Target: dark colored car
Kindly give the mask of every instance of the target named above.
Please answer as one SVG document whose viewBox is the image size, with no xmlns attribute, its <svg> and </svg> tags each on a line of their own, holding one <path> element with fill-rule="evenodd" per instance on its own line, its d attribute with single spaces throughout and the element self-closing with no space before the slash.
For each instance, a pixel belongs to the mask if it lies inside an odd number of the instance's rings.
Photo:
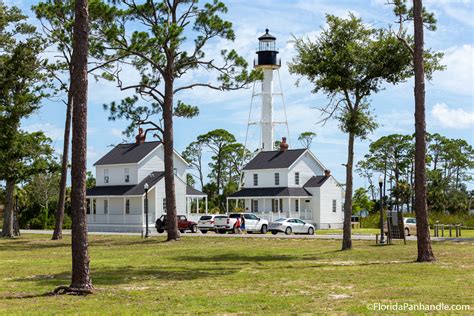
<svg viewBox="0 0 474 316">
<path fill-rule="evenodd" d="M 178 223 L 178 228 L 181 233 L 183 233 L 186 231 L 191 231 L 192 233 L 196 233 L 198 229 L 197 228 L 197 223 L 188 220 L 186 216 L 182 215 L 178 215 L 177 217 Z M 163 215 L 159 218 L 158 218 L 155 224 L 156 230 L 157 228 L 158 233 L 163 233 L 166 229 L 167 231 L 167 215 Z"/>
</svg>

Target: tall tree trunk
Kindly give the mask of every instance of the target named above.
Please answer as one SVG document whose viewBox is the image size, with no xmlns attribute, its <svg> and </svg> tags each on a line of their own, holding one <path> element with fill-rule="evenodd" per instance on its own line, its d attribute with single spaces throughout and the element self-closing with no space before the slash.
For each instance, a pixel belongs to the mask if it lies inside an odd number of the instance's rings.
<svg viewBox="0 0 474 316">
<path fill-rule="evenodd" d="M 52 240 L 62 239 L 62 230 L 64 215 L 64 210 L 66 194 L 67 177 L 68 167 L 69 148 L 70 138 L 70 134 L 72 115 L 72 100 L 71 85 L 68 91 L 68 96 L 66 112 L 65 128 L 64 133 L 63 154 L 62 159 L 61 174 L 59 194 L 58 202 L 55 217 L 55 228 L 53 233 Z"/>
<path fill-rule="evenodd" d="M 346 168 L 346 185 L 344 211 L 343 234 L 342 250 L 348 250 L 352 248 L 351 231 L 352 202 L 353 179 L 352 178 L 353 163 L 354 149 L 354 141 L 355 137 L 353 133 L 349 133 L 348 152 L 348 156 Z"/>
<path fill-rule="evenodd" d="M 171 72 L 168 72 L 168 78 L 165 82 L 165 94 L 163 110 L 164 132 L 163 131 L 164 149 L 165 183 L 166 206 L 167 210 L 167 240 L 170 241 L 178 240 L 180 236 L 178 229 L 177 217 L 174 170 L 174 158 L 173 160 L 174 153 L 173 148 L 174 144 L 173 133 L 173 82 L 171 78 L 172 76 Z"/>
<path fill-rule="evenodd" d="M 88 247 L 87 222 L 86 213 L 86 172 L 87 134 L 87 109 L 88 87 L 87 59 L 88 55 L 88 0 L 76 0 L 75 7 L 74 35 L 72 65 L 73 65 L 73 75 L 71 79 L 72 85 L 73 105 L 72 160 L 72 180 L 71 199 L 72 223 L 72 281 L 69 288 L 89 291 L 93 288 L 90 273 Z"/>
<path fill-rule="evenodd" d="M 415 85 L 415 158 L 415 197 L 417 228 L 418 262 L 425 262 L 434 261 L 435 259 L 432 249 L 429 228 L 426 198 L 426 175 L 425 171 L 426 165 L 426 135 L 425 112 L 425 96 L 424 77 L 423 48 L 424 42 L 423 33 L 422 4 L 422 0 L 414 0 L 414 38 L 415 42 L 414 53 Z"/>
<path fill-rule="evenodd" d="M 4 213 L 4 220 L 2 230 L 2 237 L 8 237 L 10 238 L 20 235 L 15 233 L 14 226 L 14 193 L 15 181 L 12 179 L 6 179 L 6 203 Z"/>
</svg>

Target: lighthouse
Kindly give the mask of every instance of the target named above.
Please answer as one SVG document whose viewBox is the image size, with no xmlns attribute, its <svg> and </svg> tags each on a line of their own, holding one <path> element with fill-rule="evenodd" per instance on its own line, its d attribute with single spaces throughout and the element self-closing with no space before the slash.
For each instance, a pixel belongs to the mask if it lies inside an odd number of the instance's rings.
<svg viewBox="0 0 474 316">
<path fill-rule="evenodd" d="M 278 70 L 281 66 L 281 61 L 277 59 L 278 49 L 277 51 L 275 44 L 277 38 L 270 34 L 268 29 L 266 29 L 266 33 L 259 37 L 259 46 L 257 52 L 258 57 L 254 62 L 254 67 L 262 69 L 263 73 L 263 77 L 261 93 L 261 115 L 260 119 L 261 145 L 260 147 L 261 151 L 272 151 L 274 144 L 274 129 L 273 108 L 273 98 L 274 94 L 273 90 L 274 72 Z"/>
</svg>

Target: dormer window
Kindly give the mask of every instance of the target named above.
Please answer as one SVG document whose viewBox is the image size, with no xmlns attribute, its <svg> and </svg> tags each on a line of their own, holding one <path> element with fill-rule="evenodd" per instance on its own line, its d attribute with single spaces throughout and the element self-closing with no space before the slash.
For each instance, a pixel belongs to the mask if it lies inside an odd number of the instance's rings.
<svg viewBox="0 0 474 316">
<path fill-rule="evenodd" d="M 258 174 L 253 174 L 253 178 L 254 186 L 258 186 Z"/>
<path fill-rule="evenodd" d="M 174 168 L 173 171 L 174 171 L 174 175 L 177 175 L 178 173 L 177 168 Z"/>
<path fill-rule="evenodd" d="M 125 168 L 124 171 L 124 179 L 126 183 L 130 182 L 129 168 Z"/>
<path fill-rule="evenodd" d="M 104 169 L 104 183 L 109 183 L 109 178 L 108 169 Z"/>
<path fill-rule="evenodd" d="M 300 177 L 298 176 L 300 176 L 299 172 L 295 172 L 295 185 L 299 185 L 300 181 Z"/>
<path fill-rule="evenodd" d="M 279 185 L 280 184 L 280 180 L 279 173 L 275 173 L 274 175 L 275 179 L 274 178 L 275 184 L 275 185 Z"/>
</svg>

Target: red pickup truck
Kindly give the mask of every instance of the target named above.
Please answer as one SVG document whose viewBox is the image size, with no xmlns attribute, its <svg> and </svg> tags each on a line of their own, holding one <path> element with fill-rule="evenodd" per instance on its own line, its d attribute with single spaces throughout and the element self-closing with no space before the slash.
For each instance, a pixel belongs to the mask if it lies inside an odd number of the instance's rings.
<svg viewBox="0 0 474 316">
<path fill-rule="evenodd" d="M 177 217 L 178 223 L 178 228 L 182 234 L 186 231 L 190 231 L 193 233 L 197 233 L 197 223 L 192 221 L 189 221 L 186 216 L 182 215 L 178 215 Z M 158 233 L 163 233 L 167 228 L 167 215 L 163 215 L 159 218 L 158 218 L 155 224 L 156 230 L 157 228 Z"/>
</svg>

